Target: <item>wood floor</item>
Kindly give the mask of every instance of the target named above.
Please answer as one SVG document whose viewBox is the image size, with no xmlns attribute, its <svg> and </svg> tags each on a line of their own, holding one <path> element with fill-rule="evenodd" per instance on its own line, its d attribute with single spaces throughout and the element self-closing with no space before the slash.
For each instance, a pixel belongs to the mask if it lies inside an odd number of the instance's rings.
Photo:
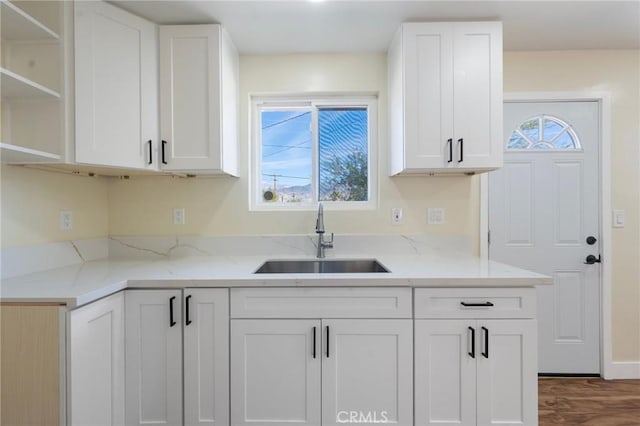
<svg viewBox="0 0 640 426">
<path fill-rule="evenodd" d="M 597 378 L 539 378 L 539 426 L 568 425 L 617 426 L 640 426 L 640 380 L 615 380 L 607 381 Z"/>
</svg>

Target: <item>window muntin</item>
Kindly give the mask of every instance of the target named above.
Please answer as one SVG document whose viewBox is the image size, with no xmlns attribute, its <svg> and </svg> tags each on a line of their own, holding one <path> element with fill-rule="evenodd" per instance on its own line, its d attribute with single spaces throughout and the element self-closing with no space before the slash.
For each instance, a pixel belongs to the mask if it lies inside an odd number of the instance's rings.
<svg viewBox="0 0 640 426">
<path fill-rule="evenodd" d="M 359 98 L 312 99 L 254 98 L 252 136 L 253 145 L 252 166 L 253 177 L 250 192 L 251 208 L 255 210 L 268 210 L 315 209 L 319 200 L 330 208 L 348 209 L 375 208 L 375 123 L 376 119 L 375 96 Z"/>
<path fill-rule="evenodd" d="M 560 151 L 581 150 L 581 145 L 579 139 L 571 126 L 559 118 L 548 115 L 541 115 L 526 120 L 513 131 L 506 145 L 506 150 L 511 151 L 534 151 L 549 150 Z"/>
</svg>

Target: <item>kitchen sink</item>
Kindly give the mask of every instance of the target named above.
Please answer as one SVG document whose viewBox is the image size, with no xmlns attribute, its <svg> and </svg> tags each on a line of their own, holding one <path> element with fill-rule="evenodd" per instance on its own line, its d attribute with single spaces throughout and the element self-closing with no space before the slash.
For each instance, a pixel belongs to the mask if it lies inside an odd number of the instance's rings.
<svg viewBox="0 0 640 426">
<path fill-rule="evenodd" d="M 267 261 L 254 272 L 257 274 L 263 274 L 276 273 L 280 274 L 317 273 L 388 273 L 389 271 L 375 259 L 355 259 L 351 260 L 279 260 Z"/>
</svg>

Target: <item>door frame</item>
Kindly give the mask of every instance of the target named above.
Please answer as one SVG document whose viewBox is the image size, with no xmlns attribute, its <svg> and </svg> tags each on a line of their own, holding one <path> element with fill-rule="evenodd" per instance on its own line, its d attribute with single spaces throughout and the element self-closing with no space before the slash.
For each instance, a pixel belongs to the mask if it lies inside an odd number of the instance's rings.
<svg viewBox="0 0 640 426">
<path fill-rule="evenodd" d="M 611 258 L 611 168 L 611 94 L 607 92 L 589 92 L 504 92 L 504 103 L 511 102 L 531 102 L 592 101 L 598 102 L 600 131 L 599 140 L 600 151 L 599 160 L 600 164 L 599 189 L 599 233 L 601 242 L 600 251 L 605 262 L 601 263 L 600 328 L 600 364 L 601 376 L 606 379 L 631 378 L 636 378 L 632 372 L 625 363 L 614 363 L 612 357 L 612 321 L 611 262 L 607 260 Z M 480 176 L 480 258 L 489 259 L 489 246 L 488 242 L 489 218 L 488 176 L 486 173 Z"/>
</svg>

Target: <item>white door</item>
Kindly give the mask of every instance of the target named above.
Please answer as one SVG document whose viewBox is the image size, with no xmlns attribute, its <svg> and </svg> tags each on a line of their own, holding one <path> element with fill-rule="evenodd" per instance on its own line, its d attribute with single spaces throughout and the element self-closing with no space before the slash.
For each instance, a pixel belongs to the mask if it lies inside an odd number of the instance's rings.
<svg viewBox="0 0 640 426">
<path fill-rule="evenodd" d="M 505 146 L 512 145 L 504 151 L 504 168 L 489 174 L 490 259 L 500 261 L 554 277 L 554 285 L 538 287 L 539 350 L 539 373 L 599 374 L 600 263 L 586 264 L 588 255 L 599 256 L 599 110 L 598 102 L 506 102 L 504 112 Z"/>
<path fill-rule="evenodd" d="M 221 29 L 219 25 L 173 25 L 160 27 L 160 72 L 161 128 L 161 167 L 166 170 L 212 170 L 221 168 L 220 91 L 220 57 Z"/>
<path fill-rule="evenodd" d="M 322 377 L 322 426 L 335 426 L 347 423 L 370 425 L 388 422 L 400 426 L 413 426 L 412 393 L 413 380 L 412 357 L 412 320 L 363 320 L 323 320 Z"/>
<path fill-rule="evenodd" d="M 536 320 L 486 320 L 478 322 L 476 327 L 477 369 L 477 426 L 504 425 L 538 426 L 537 404 L 529 403 L 537 400 L 537 386 L 535 341 L 536 337 Z"/>
<path fill-rule="evenodd" d="M 447 425 L 476 426 L 476 360 L 480 355 L 477 349 L 477 332 L 475 328 L 475 321 L 463 320 L 415 320 L 415 426 Z"/>
<path fill-rule="evenodd" d="M 104 2 L 75 2 L 75 85 L 76 161 L 82 163 L 133 168 L 154 168 L 158 164 L 152 158 L 158 136 L 157 42 L 156 29 L 154 24 Z"/>
<path fill-rule="evenodd" d="M 231 320 L 231 425 L 236 426 L 267 426 L 298 425 L 321 426 L 320 400 L 321 380 L 320 320 L 247 320 Z"/>
<path fill-rule="evenodd" d="M 126 394 L 126 426 L 135 426 L 153 423 L 157 425 L 181 425 L 183 419 L 182 396 L 182 327 L 181 302 L 182 292 L 178 290 L 127 290 L 125 298 L 126 335 L 125 345 Z"/>
<path fill-rule="evenodd" d="M 69 425 L 81 426 L 87 425 L 114 426 L 123 425 L 125 418 L 125 365 L 124 294 L 122 292 L 79 308 L 69 313 L 70 323 L 69 345 L 70 409 Z"/>
<path fill-rule="evenodd" d="M 186 426 L 205 425 L 229 426 L 229 300 L 228 289 L 199 289 L 187 288 L 184 295 L 184 415 Z"/>
</svg>

